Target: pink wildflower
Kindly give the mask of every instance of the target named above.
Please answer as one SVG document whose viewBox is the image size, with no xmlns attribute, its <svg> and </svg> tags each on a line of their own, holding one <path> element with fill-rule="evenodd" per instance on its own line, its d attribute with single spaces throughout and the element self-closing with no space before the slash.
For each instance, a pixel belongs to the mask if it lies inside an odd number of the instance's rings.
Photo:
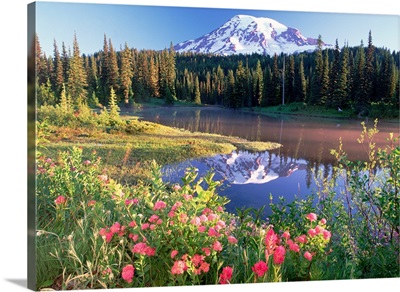
<svg viewBox="0 0 400 292">
<path fill-rule="evenodd" d="M 183 197 L 186 201 L 188 201 L 192 199 L 193 197 L 193 196 L 188 194 L 184 194 Z"/>
<path fill-rule="evenodd" d="M 184 224 L 188 221 L 189 218 L 188 217 L 186 213 L 181 213 L 179 217 L 179 221 Z"/>
<path fill-rule="evenodd" d="M 220 242 L 219 241 L 215 241 L 213 244 L 213 247 L 212 247 L 214 251 L 222 251 L 222 246 Z"/>
<path fill-rule="evenodd" d="M 158 219 L 156 223 L 157 225 L 161 225 L 163 223 L 162 219 Z"/>
<path fill-rule="evenodd" d="M 107 229 L 106 228 L 102 228 L 99 232 L 99 235 L 103 237 L 104 236 L 107 234 Z"/>
<path fill-rule="evenodd" d="M 308 233 L 310 237 L 314 237 L 317 233 L 315 229 L 310 229 L 309 228 Z"/>
<path fill-rule="evenodd" d="M 136 222 L 135 221 L 131 221 L 129 224 L 130 225 L 128 226 L 133 228 L 137 226 Z"/>
<path fill-rule="evenodd" d="M 275 249 L 280 242 L 280 240 L 278 236 L 274 231 L 273 229 L 269 229 L 267 232 L 265 239 L 266 250 L 265 252 L 267 257 L 272 254 L 273 254 Z"/>
<path fill-rule="evenodd" d="M 179 252 L 176 250 L 174 250 L 172 251 L 170 256 L 172 257 L 170 258 L 174 258 Z"/>
<path fill-rule="evenodd" d="M 325 229 L 319 225 L 318 224 L 315 228 L 316 234 L 320 234 L 323 233 L 323 232 Z"/>
<path fill-rule="evenodd" d="M 218 220 L 216 224 L 215 229 L 218 230 L 225 228 L 226 226 L 225 222 L 221 220 Z"/>
<path fill-rule="evenodd" d="M 108 232 L 105 236 L 106 242 L 108 243 L 112 240 L 114 233 L 110 232 Z"/>
<path fill-rule="evenodd" d="M 329 240 L 331 238 L 331 234 L 328 230 L 324 230 L 323 232 L 323 236 L 325 240 Z"/>
<path fill-rule="evenodd" d="M 131 205 L 135 205 L 139 203 L 137 202 L 139 202 L 137 198 L 132 198 L 134 199 L 126 199 L 125 201 L 125 205 L 127 206 Z"/>
<path fill-rule="evenodd" d="M 304 254 L 304 257 L 309 261 L 311 261 L 313 256 L 312 255 L 310 252 L 306 251 Z"/>
<path fill-rule="evenodd" d="M 306 218 L 310 221 L 312 222 L 317 220 L 317 215 L 314 213 L 310 213 L 306 215 Z"/>
<path fill-rule="evenodd" d="M 171 211 L 175 211 L 180 207 L 184 204 L 183 203 L 179 201 L 178 201 L 172 206 Z"/>
<path fill-rule="evenodd" d="M 206 215 L 206 216 L 211 213 L 212 213 L 212 210 L 208 208 L 206 208 L 202 211 L 202 215 Z"/>
<path fill-rule="evenodd" d="M 252 267 L 252 271 L 259 277 L 263 277 L 264 275 L 268 270 L 268 265 L 263 261 L 259 261 Z"/>
<path fill-rule="evenodd" d="M 286 250 L 285 249 L 283 246 L 278 246 L 275 250 L 273 258 L 274 263 L 277 264 L 282 264 L 284 262 Z"/>
<path fill-rule="evenodd" d="M 90 200 L 87 205 L 89 206 L 87 207 L 91 207 L 95 205 L 96 203 L 96 201 L 94 200 Z"/>
<path fill-rule="evenodd" d="M 155 229 L 156 225 L 155 224 L 151 224 L 149 228 L 151 228 L 149 229 L 153 231 Z"/>
<path fill-rule="evenodd" d="M 227 236 L 229 237 L 227 238 L 229 243 L 231 244 L 235 244 L 239 242 L 238 241 L 235 237 L 231 236 Z"/>
<path fill-rule="evenodd" d="M 218 215 L 216 214 L 210 214 L 209 213 L 208 218 L 209 221 L 213 221 L 217 219 L 218 217 Z"/>
<path fill-rule="evenodd" d="M 134 269 L 133 265 L 128 265 L 124 267 L 122 271 L 122 277 L 126 282 L 131 283 L 134 276 L 135 267 Z"/>
<path fill-rule="evenodd" d="M 222 236 L 213 228 L 210 228 L 208 231 L 208 236 L 213 237 L 218 237 Z"/>
<path fill-rule="evenodd" d="M 154 214 L 149 218 L 149 222 L 152 223 L 156 222 L 159 218 L 160 217 Z"/>
<path fill-rule="evenodd" d="M 173 186 L 174 191 L 178 191 L 182 189 L 180 185 L 178 184 L 177 184 Z"/>
<path fill-rule="evenodd" d="M 171 218 L 175 216 L 175 212 L 174 211 L 170 211 L 168 214 L 168 218 L 169 217 Z"/>
<path fill-rule="evenodd" d="M 199 226 L 201 225 L 201 221 L 199 217 L 195 217 L 189 222 L 193 225 Z"/>
<path fill-rule="evenodd" d="M 91 161 L 90 160 L 86 160 L 82 163 L 85 165 L 87 165 L 91 164 Z"/>
<path fill-rule="evenodd" d="M 174 275 L 183 274 L 188 268 L 185 262 L 181 260 L 177 260 L 179 261 L 175 261 L 173 267 L 171 269 L 171 273 Z"/>
<path fill-rule="evenodd" d="M 198 254 L 196 254 L 194 255 L 193 256 L 191 260 L 194 266 L 197 267 L 203 262 L 204 258 L 205 257 Z"/>
<path fill-rule="evenodd" d="M 54 202 L 55 202 L 56 205 L 60 205 L 66 203 L 66 198 L 63 196 L 61 195 L 57 197 Z"/>
<path fill-rule="evenodd" d="M 325 225 L 327 222 L 325 218 L 322 218 L 319 222 L 320 225 Z"/>
<path fill-rule="evenodd" d="M 198 232 L 203 233 L 201 232 L 205 232 L 207 228 L 205 227 L 207 226 L 199 226 L 198 228 Z"/>
<path fill-rule="evenodd" d="M 222 269 L 222 274 L 221 272 L 219 283 L 222 284 L 228 284 L 232 277 L 233 271 L 232 267 L 227 266 Z"/>
<path fill-rule="evenodd" d="M 290 237 L 290 233 L 287 231 L 285 231 L 282 235 L 282 237 L 288 240 Z"/>
<path fill-rule="evenodd" d="M 205 273 L 207 273 L 209 270 L 209 265 L 210 267 L 209 263 L 208 263 L 204 261 L 203 261 L 200 266 L 200 270 L 201 270 Z"/>
<path fill-rule="evenodd" d="M 166 203 L 163 201 L 157 201 L 155 204 L 153 209 L 154 211 L 164 209 L 166 207 Z"/>
<path fill-rule="evenodd" d="M 202 248 L 202 250 L 206 256 L 209 256 L 211 253 L 209 248 Z"/>
<path fill-rule="evenodd" d="M 289 244 L 289 249 L 295 252 L 299 252 L 300 250 L 300 248 L 298 244 L 294 243 L 290 245 Z"/>
<path fill-rule="evenodd" d="M 203 222 L 207 222 L 208 220 L 207 216 L 203 214 L 199 217 L 202 223 Z"/>
<path fill-rule="evenodd" d="M 222 206 L 218 206 L 216 210 L 219 212 L 223 212 L 223 207 Z"/>
<path fill-rule="evenodd" d="M 301 243 L 306 243 L 307 241 L 306 235 L 302 235 L 294 239 L 298 242 Z"/>
<path fill-rule="evenodd" d="M 141 225 L 141 230 L 147 230 L 145 229 L 149 228 L 150 224 L 149 223 L 145 223 Z"/>
<path fill-rule="evenodd" d="M 119 222 L 115 222 L 110 228 L 110 231 L 113 233 L 118 233 L 120 230 L 121 226 Z"/>
</svg>

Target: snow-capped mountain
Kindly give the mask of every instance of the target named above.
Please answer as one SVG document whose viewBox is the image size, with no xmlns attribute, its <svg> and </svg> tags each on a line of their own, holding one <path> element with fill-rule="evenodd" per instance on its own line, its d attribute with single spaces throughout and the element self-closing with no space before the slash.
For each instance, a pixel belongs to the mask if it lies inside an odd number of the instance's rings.
<svg viewBox="0 0 400 292">
<path fill-rule="evenodd" d="M 209 33 L 194 40 L 190 40 L 177 44 L 174 49 L 178 52 L 186 52 L 209 53 L 221 55 L 244 54 L 248 54 L 257 53 L 267 55 L 271 55 L 283 53 L 289 54 L 298 53 L 306 51 L 315 51 L 318 39 L 304 37 L 298 29 L 288 27 L 270 18 L 259 18 L 247 15 L 237 15 L 220 27 Z M 332 45 L 323 44 L 326 48 Z"/>
<path fill-rule="evenodd" d="M 199 171 L 199 175 L 202 176 L 211 169 L 218 175 L 218 179 L 223 179 L 230 184 L 264 184 L 279 178 L 280 177 L 287 177 L 297 170 L 305 170 L 307 167 L 307 162 L 303 160 L 288 159 L 286 160 L 279 156 L 270 152 L 253 153 L 246 151 L 235 151 L 230 154 L 223 154 L 191 161 L 177 165 L 166 166 L 163 170 L 165 177 L 168 181 L 172 181 L 176 178 L 180 178 L 188 167 L 196 167 Z"/>
</svg>

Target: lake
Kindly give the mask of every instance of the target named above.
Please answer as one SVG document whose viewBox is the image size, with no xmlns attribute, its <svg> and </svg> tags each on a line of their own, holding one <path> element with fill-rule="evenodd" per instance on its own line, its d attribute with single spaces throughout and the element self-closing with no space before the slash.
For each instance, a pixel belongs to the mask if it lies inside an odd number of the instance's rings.
<svg viewBox="0 0 400 292">
<path fill-rule="evenodd" d="M 340 138 L 342 139 L 343 147 L 351 160 L 363 160 L 367 158 L 366 149 L 367 145 L 360 145 L 357 141 L 362 130 L 361 120 L 352 120 L 332 119 L 292 116 L 267 116 L 216 107 L 195 108 L 185 107 L 162 107 L 137 110 L 134 114 L 144 120 L 196 132 L 218 133 L 224 135 L 237 136 L 252 141 L 268 141 L 281 143 L 282 147 L 276 150 L 257 153 L 238 151 L 225 155 L 220 155 L 187 161 L 174 165 L 163 166 L 164 180 L 171 182 L 177 182 L 187 168 L 192 166 L 198 169 L 200 177 L 212 169 L 215 173 L 215 178 L 224 182 L 218 194 L 230 198 L 230 203 L 226 206 L 228 211 L 234 212 L 236 207 L 244 208 L 249 207 L 259 208 L 265 205 L 267 216 L 272 193 L 272 202 L 277 203 L 279 196 L 283 196 L 288 203 L 297 198 L 304 198 L 314 190 L 316 186 L 313 180 L 313 171 L 321 171 L 325 176 L 329 175 L 335 160 L 329 150 L 338 148 Z M 379 133 L 374 138 L 377 147 L 385 147 L 389 133 L 399 134 L 399 124 L 394 122 L 378 122 Z M 365 121 L 368 128 L 373 127 L 374 120 Z"/>
</svg>

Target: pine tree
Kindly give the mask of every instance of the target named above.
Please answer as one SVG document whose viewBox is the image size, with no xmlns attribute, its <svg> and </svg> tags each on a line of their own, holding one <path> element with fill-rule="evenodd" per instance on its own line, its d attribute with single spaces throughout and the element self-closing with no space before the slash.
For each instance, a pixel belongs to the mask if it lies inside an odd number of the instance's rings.
<svg viewBox="0 0 400 292">
<path fill-rule="evenodd" d="M 113 88 L 115 92 L 119 92 L 120 84 L 119 71 L 116 52 L 115 51 L 113 47 L 111 39 L 109 39 L 108 61 L 108 86 Z"/>
<path fill-rule="evenodd" d="M 336 102 L 332 101 L 335 99 L 334 94 L 334 92 L 337 87 L 338 78 L 339 74 L 340 62 L 340 49 L 338 43 L 338 39 L 336 39 L 335 47 L 333 52 L 334 54 L 332 65 L 332 68 L 330 74 L 330 87 L 331 91 L 330 94 L 330 98 L 327 103 L 327 106 L 335 108 L 336 106 L 333 104 Z"/>
<path fill-rule="evenodd" d="M 294 100 L 295 94 L 295 77 L 296 79 L 295 70 L 295 64 L 294 55 L 290 55 L 288 64 L 287 69 L 286 79 L 285 83 L 286 83 L 285 87 L 286 91 L 285 96 L 286 96 L 285 101 L 285 103 L 289 103 Z"/>
<path fill-rule="evenodd" d="M 320 102 L 321 98 L 322 84 L 323 72 L 324 70 L 322 48 L 322 40 L 321 35 L 319 35 L 317 43 L 317 48 L 315 52 L 315 69 L 312 76 L 311 85 L 311 90 L 309 99 L 309 103 L 313 105 L 314 105 Z"/>
<path fill-rule="evenodd" d="M 226 84 L 225 89 L 226 87 L 224 98 L 224 105 L 228 107 L 234 107 L 233 100 L 234 102 L 234 96 L 235 80 L 234 73 L 232 69 L 229 69 L 228 72 Z"/>
<path fill-rule="evenodd" d="M 273 61 L 271 85 L 271 94 L 270 105 L 277 105 L 281 103 L 282 94 L 281 89 L 282 91 L 282 80 L 281 73 L 279 69 L 278 61 L 278 57 L 275 53 Z"/>
<path fill-rule="evenodd" d="M 115 121 L 119 119 L 120 108 L 119 107 L 117 103 L 117 98 L 114 90 L 112 86 L 110 89 L 109 104 L 109 116 L 111 120 Z"/>
<path fill-rule="evenodd" d="M 68 73 L 68 77 L 67 88 L 72 100 L 75 105 L 86 104 L 87 102 L 87 89 L 86 91 L 87 83 L 87 79 L 86 73 L 84 69 L 83 62 L 82 58 L 80 54 L 79 47 L 76 36 L 74 33 L 73 48 L 73 54 L 71 59 L 69 68 Z"/>
<path fill-rule="evenodd" d="M 328 50 L 325 50 L 323 56 L 323 70 L 321 84 L 321 94 L 319 104 L 320 104 L 324 105 L 327 101 L 329 97 L 330 92 L 330 88 L 329 71 L 330 73 L 329 66 L 329 59 Z"/>
<path fill-rule="evenodd" d="M 98 79 L 98 72 L 97 63 L 95 58 L 93 54 L 88 58 L 87 73 L 87 79 L 89 96 L 93 96 L 94 93 L 96 97 L 97 98 L 99 80 Z"/>
<path fill-rule="evenodd" d="M 54 38 L 54 45 L 53 43 L 54 49 L 54 60 L 53 64 L 54 64 L 52 75 L 52 78 L 53 90 L 58 97 L 61 93 L 64 82 L 64 72 L 63 65 L 56 41 Z"/>
<path fill-rule="evenodd" d="M 353 68 L 352 78 L 353 80 L 352 93 L 355 109 L 359 114 L 365 113 L 366 109 L 367 101 L 366 97 L 365 78 L 365 52 L 363 42 L 359 45 L 356 55 L 355 65 Z"/>
<path fill-rule="evenodd" d="M 375 48 L 372 42 L 372 34 L 370 29 L 369 34 L 368 41 L 368 45 L 365 58 L 365 64 L 364 71 L 365 69 L 364 76 L 364 80 L 363 78 L 364 83 L 363 87 L 365 90 L 365 97 L 364 97 L 367 102 L 368 103 L 373 100 L 372 92 L 373 92 L 375 69 L 374 58 L 374 54 Z"/>
<path fill-rule="evenodd" d="M 99 79 L 100 83 L 101 101 L 107 101 L 107 97 L 109 96 L 109 87 L 110 89 L 109 82 L 109 52 L 107 39 L 106 34 L 104 34 L 103 49 L 103 50 L 100 54 L 101 65 L 100 68 L 100 74 Z"/>
<path fill-rule="evenodd" d="M 127 44 L 126 42 L 125 45 L 124 49 L 121 54 L 121 70 L 120 74 L 121 86 L 121 90 L 123 94 L 125 104 L 128 104 L 130 98 L 132 94 L 132 82 L 133 74 L 132 57 L 132 53 Z"/>
<path fill-rule="evenodd" d="M 306 79 L 304 71 L 304 66 L 303 55 L 300 56 L 300 61 L 298 66 L 297 73 L 295 79 L 295 97 L 296 95 L 295 101 L 300 102 L 305 102 L 306 96 L 307 90 L 306 92 L 307 86 Z"/>
<path fill-rule="evenodd" d="M 257 102 L 256 105 L 260 107 L 264 98 L 263 94 L 264 92 L 263 72 L 261 67 L 261 63 L 259 59 L 257 62 L 255 73 L 254 84 L 254 94 Z"/>
<path fill-rule="evenodd" d="M 198 76 L 196 76 L 195 81 L 195 85 L 194 98 L 193 102 L 196 104 L 201 104 L 201 100 L 199 84 L 199 80 Z"/>
<path fill-rule="evenodd" d="M 238 64 L 236 71 L 234 92 L 232 102 L 232 107 L 234 108 L 238 108 L 243 107 L 244 103 L 244 100 L 247 96 L 247 76 L 245 68 L 243 65 L 242 61 L 239 61 Z"/>
<path fill-rule="evenodd" d="M 68 53 L 66 49 L 65 43 L 63 41 L 62 43 L 62 51 L 61 58 L 63 73 L 63 82 L 66 84 L 68 80 L 68 76 L 69 64 L 70 56 Z"/>
<path fill-rule="evenodd" d="M 334 108 L 344 108 L 348 103 L 347 99 L 349 94 L 348 89 L 348 60 L 349 52 L 348 47 L 344 47 L 342 53 L 340 64 L 338 70 L 337 76 L 332 88 L 331 101 L 330 106 Z"/>
</svg>

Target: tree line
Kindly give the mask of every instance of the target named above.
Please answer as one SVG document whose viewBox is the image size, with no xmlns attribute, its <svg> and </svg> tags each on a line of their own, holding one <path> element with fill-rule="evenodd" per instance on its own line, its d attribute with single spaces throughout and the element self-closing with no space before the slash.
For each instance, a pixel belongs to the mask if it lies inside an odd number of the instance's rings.
<svg viewBox="0 0 400 292">
<path fill-rule="evenodd" d="M 400 53 L 383 48 L 378 48 L 373 45 L 371 31 L 369 33 L 367 46 L 362 43 L 357 47 L 339 46 L 337 39 L 334 48 L 323 49 L 321 35 L 315 51 L 289 55 L 285 54 L 270 56 L 256 54 L 223 56 L 208 54 L 186 53 L 176 53 L 172 44 L 163 50 L 138 50 L 127 45 L 116 51 L 111 40 L 104 35 L 103 49 L 90 55 L 81 54 L 76 35 L 74 35 L 72 52 L 63 42 L 60 50 L 55 39 L 53 55 L 48 57 L 41 49 L 38 35 L 35 39 L 36 61 L 37 101 L 39 105 L 53 105 L 59 103 L 62 94 L 66 95 L 71 103 L 78 105 L 82 103 L 94 106 L 108 104 L 111 90 L 115 92 L 118 102 L 129 104 L 140 101 L 146 101 L 150 97 L 165 99 L 166 104 L 173 104 L 177 99 L 202 104 L 220 105 L 233 108 L 254 107 L 265 107 L 296 102 L 341 109 L 350 108 L 360 114 L 367 114 L 371 104 L 381 103 L 391 107 L 399 108 L 399 67 Z"/>
</svg>

